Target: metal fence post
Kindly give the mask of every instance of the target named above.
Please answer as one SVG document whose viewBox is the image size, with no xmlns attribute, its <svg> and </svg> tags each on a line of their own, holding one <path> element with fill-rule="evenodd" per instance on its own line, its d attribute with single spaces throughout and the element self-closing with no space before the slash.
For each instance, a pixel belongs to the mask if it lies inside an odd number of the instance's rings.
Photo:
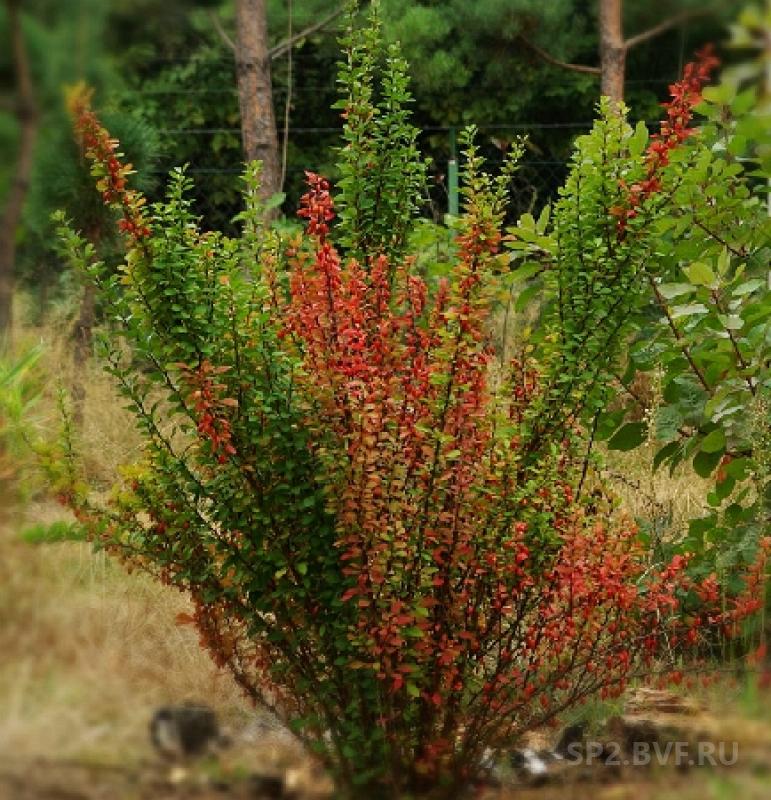
<svg viewBox="0 0 771 800">
<path fill-rule="evenodd" d="M 459 212 L 459 189 L 458 170 L 457 147 L 457 131 L 455 127 L 450 127 L 449 131 L 450 159 L 448 163 L 448 190 L 449 196 L 448 211 L 451 216 L 458 216 Z"/>
</svg>

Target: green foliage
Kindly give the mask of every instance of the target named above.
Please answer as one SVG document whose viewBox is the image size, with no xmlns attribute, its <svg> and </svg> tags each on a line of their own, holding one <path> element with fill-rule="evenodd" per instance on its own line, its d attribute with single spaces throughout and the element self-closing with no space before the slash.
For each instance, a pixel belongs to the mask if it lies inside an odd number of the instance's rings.
<svg viewBox="0 0 771 800">
<path fill-rule="evenodd" d="M 740 159 L 750 145 L 762 151 L 763 135 L 755 120 L 756 91 L 725 86 L 705 90 L 702 127 L 695 136 L 683 132 L 680 145 L 661 137 L 650 142 L 644 125 L 632 130 L 621 117 L 605 107 L 591 134 L 578 140 L 570 175 L 553 210 L 537 222 L 526 215 L 512 231 L 510 244 L 521 264 L 514 275 L 545 293 L 545 327 L 534 343 L 548 389 L 545 410 L 533 416 L 534 430 L 562 425 L 567 434 L 576 423 L 613 449 L 629 451 L 651 440 L 658 445 L 652 468 L 689 463 L 696 474 L 713 482 L 705 501 L 710 513 L 691 522 L 689 535 L 676 546 L 692 555 L 695 574 L 730 573 L 732 592 L 741 586 L 740 572 L 758 556 L 758 544 L 768 530 L 769 498 L 771 291 L 768 281 L 771 225 L 754 165 L 745 166 Z M 645 384 L 661 388 L 651 410 L 634 387 Z M 658 177 L 651 164 L 662 166 Z"/>
<path fill-rule="evenodd" d="M 672 207 L 650 220 L 649 235 L 655 247 L 656 269 L 648 274 L 653 305 L 639 322 L 622 383 L 629 389 L 642 374 L 661 388 L 651 418 L 650 438 L 659 445 L 652 466 L 674 468 L 688 461 L 696 474 L 710 482 L 705 515 L 693 519 L 680 548 L 694 555 L 694 570 L 703 575 L 714 570 L 729 575 L 734 590 L 741 584 L 736 573 L 756 558 L 758 542 L 768 533 L 771 516 L 771 292 L 767 269 L 771 254 L 771 222 L 766 201 L 770 166 L 767 88 L 757 63 L 745 62 L 729 70 L 721 84 L 704 90 L 702 129 L 687 150 L 672 159 Z M 739 47 L 758 43 L 757 30 L 763 28 L 760 12 L 748 10 L 734 28 L 734 40 Z"/>
<path fill-rule="evenodd" d="M 512 2 L 493 0 L 472 3 L 456 0 L 444 3 L 384 0 L 383 7 L 388 37 L 403 44 L 406 57 L 413 66 L 420 115 L 438 124 L 491 123 L 527 118 L 532 121 L 549 104 L 559 116 L 559 104 L 570 94 L 574 105 L 589 110 L 596 93 L 596 82 L 590 77 L 567 73 L 544 66 L 517 38 L 521 33 L 530 36 L 560 57 L 592 63 L 596 49 L 591 31 L 594 24 L 579 4 L 566 0 L 545 4 L 527 0 Z"/>
<path fill-rule="evenodd" d="M 661 397 L 652 415 L 652 436 L 659 446 L 653 465 L 674 467 L 687 460 L 699 476 L 712 479 L 713 487 L 706 499 L 713 510 L 706 518 L 695 520 L 682 547 L 703 559 L 705 571 L 716 566 L 721 572 L 741 567 L 755 557 L 757 541 L 768 530 L 769 444 L 771 440 L 771 381 L 768 374 L 771 349 L 771 288 L 766 277 L 771 250 L 771 223 L 763 203 L 752 193 L 742 166 L 732 156 L 734 135 L 717 124 L 726 108 L 705 104 L 704 111 L 716 124 L 706 124 L 697 143 L 691 146 L 687 162 L 676 159 L 672 170 L 678 174 L 672 209 L 650 224 L 656 247 L 657 269 L 649 281 L 654 301 L 653 318 L 640 324 L 636 343 L 631 348 L 624 382 L 627 386 L 639 373 L 648 373 L 661 383 Z"/>
<path fill-rule="evenodd" d="M 341 242 L 352 257 L 362 260 L 372 252 L 396 258 L 402 255 L 425 189 L 426 164 L 419 152 L 416 142 L 418 130 L 410 121 L 409 105 L 412 101 L 407 74 L 407 64 L 396 46 L 385 48 L 379 16 L 379 1 L 371 4 L 368 26 L 355 26 L 355 3 L 349 18 L 349 30 L 343 41 L 348 59 L 341 64 L 339 81 L 345 93 L 335 107 L 342 109 L 346 123 L 343 135 L 344 145 L 340 152 L 337 206 L 343 234 Z"/>
<path fill-rule="evenodd" d="M 624 203 L 625 184 L 642 175 L 647 132 L 643 124 L 634 129 L 604 100 L 592 132 L 577 139 L 569 176 L 553 209 L 546 208 L 538 221 L 526 213 L 510 231 L 508 244 L 518 264 L 513 276 L 521 286 L 525 300 L 538 290 L 545 299 L 542 323 L 535 335 L 536 355 L 545 382 L 541 407 L 534 409 L 532 419 L 534 440 L 566 435 L 579 423 L 594 429 L 611 396 L 613 377 L 625 339 L 631 329 L 633 312 L 644 302 L 645 288 L 641 278 L 652 254 L 651 245 L 637 236 L 619 237 L 618 219 L 611 211 Z M 627 427 L 618 433 L 617 441 L 623 450 L 640 443 L 639 429 Z"/>
<path fill-rule="evenodd" d="M 205 43 L 198 43 L 191 58 L 161 62 L 148 76 L 142 70 L 135 73 L 136 86 L 132 86 L 123 99 L 123 106 L 139 105 L 138 113 L 148 127 L 164 131 L 159 137 L 158 160 L 176 167 L 187 163 L 194 170 L 208 171 L 201 179 L 201 189 L 196 192 L 198 213 L 205 213 L 207 221 L 212 227 L 233 232 L 230 222 L 239 204 L 236 166 L 243 163 L 238 98 L 234 82 L 234 68 L 221 44 L 216 41 L 206 42 L 207 28 L 210 37 L 210 22 L 201 21 L 196 27 Z M 212 130 L 209 136 L 194 132 Z"/>
<path fill-rule="evenodd" d="M 694 373 L 704 389 L 725 386 L 729 404 L 760 393 L 763 365 L 749 373 L 755 347 L 768 341 L 756 328 L 755 266 L 766 257 L 759 207 L 732 160 L 715 147 L 725 129 L 717 124 L 689 147 L 686 114 L 674 103 L 675 130 L 649 144 L 647 132 L 604 103 L 594 129 L 577 143 L 568 180 L 554 208 L 511 229 L 508 243 L 521 263 L 510 276 L 500 230 L 520 144 L 498 178 L 485 174 L 472 129 L 465 137 L 464 214 L 455 222 L 455 242 L 414 219 L 426 170 L 417 153 L 404 63 L 395 50 L 385 51 L 375 8 L 367 30 L 349 30 L 341 80 L 346 118 L 339 197 L 333 199 L 328 181 L 310 172 L 301 210 L 307 233 L 288 238 L 266 224 L 258 198 L 259 167 L 248 168 L 240 238 L 203 229 L 191 198 L 192 183 L 183 169 L 173 171 L 164 200 L 149 204 L 127 184 L 117 147 L 81 95 L 75 121 L 105 201 L 120 213 L 127 259 L 115 270 L 95 260 L 95 246 L 63 223 L 60 231 L 74 267 L 89 271 L 111 316 L 99 349 L 146 441 L 141 462 L 126 467 L 108 499 L 94 497 L 82 480 L 70 433 L 54 470 L 57 489 L 94 540 L 192 596 L 202 642 L 254 700 L 280 716 L 329 765 L 344 796 L 452 798 L 478 771 L 483 751 L 545 722 L 593 692 L 620 693 L 634 667 L 651 664 L 665 623 L 681 643 L 699 638 L 698 624 L 675 616 L 685 586 L 715 601 L 718 585 L 681 584 L 685 558 L 653 565 L 633 526 L 614 521 L 599 491 L 592 504 L 579 504 L 584 452 L 596 437 L 629 451 L 651 436 L 647 425 L 610 408 L 620 368 L 645 369 L 623 346 L 651 324 L 664 361 L 671 409 L 685 396 L 702 420 L 687 431 L 700 473 L 719 461 L 744 433 L 739 415 L 720 406 L 705 423 L 707 403 L 680 388 Z M 543 329 L 520 359 L 498 358 L 491 344 L 491 314 L 504 290 L 526 282 L 544 289 Z M 746 597 L 726 614 L 710 606 L 703 618 L 734 623 L 752 604 Z M 416 242 L 433 251 L 420 262 L 408 252 Z M 690 292 L 687 304 L 667 304 Z M 702 336 L 715 338 L 702 353 Z"/>
<path fill-rule="evenodd" d="M 61 521 L 57 521 L 49 524 L 38 523 L 21 531 L 20 537 L 25 543 L 33 545 L 62 543 L 60 542 L 85 541 L 87 537 L 87 532 L 84 526 L 77 523 Z"/>
<path fill-rule="evenodd" d="M 365 32 L 349 32 L 349 57 L 341 72 L 348 123 L 341 154 L 343 182 L 337 202 L 326 180 L 310 172 L 300 214 L 308 221 L 305 234 L 287 239 L 265 223 L 258 192 L 259 167 L 247 170 L 241 238 L 202 229 L 190 198 L 191 182 L 183 170 L 173 171 L 164 200 L 150 204 L 126 184 L 118 147 L 89 108 L 87 93 L 74 98 L 75 122 L 103 198 L 120 213 L 127 259 L 115 270 L 95 260 L 95 247 L 61 221 L 61 235 L 75 269 L 88 269 L 111 316 L 99 349 L 142 433 L 146 447 L 139 463 L 126 467 L 109 498 L 94 497 L 82 480 L 70 430 L 64 434 L 61 458 L 51 464 L 55 486 L 95 541 L 192 596 L 202 642 L 253 699 L 284 719 L 325 760 L 344 796 L 451 798 L 478 773 L 485 748 L 499 746 L 595 692 L 619 693 L 635 665 L 652 663 L 663 618 L 672 623 L 683 559 L 653 569 L 632 526 L 574 503 L 581 464 L 573 428 L 599 404 L 603 365 L 587 364 L 584 348 L 606 365 L 618 348 L 619 309 L 602 295 L 592 308 L 592 285 L 610 271 L 631 287 L 637 272 L 632 243 L 589 242 L 593 273 L 574 265 L 583 231 L 578 199 L 588 191 L 589 208 L 617 233 L 604 202 L 626 160 L 602 172 L 600 156 L 618 159 L 637 135 L 609 110 L 579 148 L 573 179 L 555 213 L 556 236 L 550 238 L 548 214 L 522 222 L 520 237 L 533 249 L 558 241 L 565 247 L 547 280 L 562 288 L 544 345 L 545 374 L 539 376 L 529 359 L 498 359 L 490 342 L 490 317 L 508 277 L 501 228 L 521 143 L 497 178 L 485 173 L 472 129 L 465 134 L 464 212 L 455 222 L 454 243 L 414 221 L 423 171 L 405 109 L 409 97 L 398 53 L 384 55 L 377 23 Z M 441 260 L 418 263 L 406 247 L 428 241 Z M 642 172 L 642 143 L 629 162 Z M 580 339 L 589 312 L 594 338 Z M 332 243 L 338 237 L 348 250 L 341 255 Z M 332 227 L 336 202 L 342 220 Z"/>
<path fill-rule="evenodd" d="M 71 125 L 62 110 L 60 114 L 50 113 L 49 124 L 41 134 L 24 218 L 27 227 L 22 274 L 35 289 L 53 280 L 56 268 L 60 269 L 56 227 L 51 215 L 57 210 L 62 210 L 77 228 L 85 232 L 97 245 L 99 252 L 106 253 L 115 248 L 115 214 L 103 204 L 98 194 L 94 192 L 89 167 L 72 134 Z M 137 174 L 136 184 L 142 192 L 152 192 L 157 182 L 153 169 L 158 150 L 158 142 L 154 131 L 133 114 L 113 111 L 104 114 L 105 119 L 121 143 Z"/>
<path fill-rule="evenodd" d="M 41 353 L 40 348 L 34 348 L 18 359 L 10 360 L 5 356 L 0 362 L 0 421 L 0 435 L 7 439 L 15 438 L 21 430 L 25 419 L 38 397 L 39 387 L 33 371 Z"/>
<path fill-rule="evenodd" d="M 270 296 L 259 270 L 274 268 L 284 248 L 274 233 L 264 227 L 256 199 L 258 170 L 248 174 L 243 239 L 200 231 L 191 208 L 190 181 L 181 170 L 173 173 L 166 199 L 154 206 L 152 224 L 164 232 L 129 252 L 128 261 L 117 275 L 93 260 L 88 243 L 64 227 L 61 232 L 77 268 L 88 266 L 110 313 L 110 326 L 97 345 L 147 441 L 144 462 L 127 469 L 107 508 L 95 508 L 88 502 L 66 437 L 63 469 L 54 465 L 57 490 L 68 495 L 91 532 L 123 557 L 160 574 L 167 583 L 189 590 L 197 606 L 196 618 L 204 641 L 221 665 L 229 664 L 251 699 L 293 721 L 302 740 L 321 746 L 332 699 L 343 695 L 356 704 L 371 695 L 365 675 L 332 669 L 335 663 L 348 663 L 350 607 L 340 601 L 342 578 L 333 519 L 326 511 L 326 499 L 316 479 L 318 468 L 296 400 L 296 363 L 280 346 L 270 312 Z M 350 720 L 341 715 L 330 748 L 351 747 L 357 732 L 353 711 Z M 223 449 L 231 439 L 239 444 L 236 458 Z M 227 431 L 212 420 L 229 417 Z M 293 683 L 291 697 L 286 696 L 286 683 Z"/>
<path fill-rule="evenodd" d="M 20 476 L 22 465 L 26 463 L 28 450 L 27 443 L 33 424 L 34 407 L 39 398 L 41 390 L 40 376 L 35 368 L 42 352 L 39 348 L 33 348 L 21 357 L 13 359 L 9 356 L 0 354 L 0 486 L 3 490 L 12 485 L 15 491 L 19 488 L 17 480 Z"/>
</svg>

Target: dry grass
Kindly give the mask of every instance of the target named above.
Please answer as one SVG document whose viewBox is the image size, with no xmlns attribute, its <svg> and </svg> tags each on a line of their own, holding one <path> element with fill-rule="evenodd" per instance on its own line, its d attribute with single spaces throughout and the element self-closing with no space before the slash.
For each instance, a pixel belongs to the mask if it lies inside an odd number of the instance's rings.
<svg viewBox="0 0 771 800">
<path fill-rule="evenodd" d="M 616 451 L 603 454 L 608 464 L 604 474 L 613 492 L 619 499 L 621 509 L 636 519 L 644 520 L 653 526 L 656 532 L 666 537 L 678 538 L 686 533 L 689 520 L 702 514 L 706 506 L 705 498 L 708 490 L 709 482 L 696 476 L 687 465 L 681 465 L 671 476 L 668 467 L 661 467 L 654 473 L 651 467 L 655 450 L 651 447 L 645 446 L 637 450 L 626 453 Z"/>
<path fill-rule="evenodd" d="M 140 757 L 147 753 L 147 724 L 154 706 L 196 698 L 212 704 L 227 718 L 244 713 L 245 705 L 229 677 L 217 670 L 199 647 L 195 631 L 175 624 L 176 614 L 189 608 L 184 596 L 142 575 L 127 575 L 117 563 L 79 543 L 32 546 L 20 540 L 18 533 L 28 524 L 64 518 L 65 512 L 41 496 L 21 507 L 0 499 L 0 752 L 22 758 L 35 756 L 107 759 Z M 138 459 L 142 444 L 109 379 L 96 365 L 89 365 L 84 379 L 87 389 L 84 423 L 79 439 L 88 476 L 96 485 L 110 486 L 118 466 Z M 35 410 L 35 425 L 43 438 L 56 435 L 59 422 L 57 403 L 58 388 L 71 386 L 72 367 L 65 325 L 25 330 L 16 335 L 17 347 L 43 342 L 43 395 Z"/>
<path fill-rule="evenodd" d="M 208 701 L 229 717 L 244 706 L 229 677 L 217 671 L 199 647 L 194 632 L 175 624 L 175 615 L 188 607 L 183 596 L 140 575 L 127 575 L 102 554 L 94 554 L 88 545 L 73 543 L 37 546 L 26 545 L 14 536 L 21 518 L 16 516 L 16 525 L 5 525 L 0 540 L 0 608 L 2 612 L 0 642 L 0 751 L 23 757 L 37 756 L 105 759 L 138 757 L 146 753 L 147 723 L 155 706 L 194 698 Z M 34 506 L 27 512 L 26 519 L 52 519 L 51 507 Z"/>
</svg>

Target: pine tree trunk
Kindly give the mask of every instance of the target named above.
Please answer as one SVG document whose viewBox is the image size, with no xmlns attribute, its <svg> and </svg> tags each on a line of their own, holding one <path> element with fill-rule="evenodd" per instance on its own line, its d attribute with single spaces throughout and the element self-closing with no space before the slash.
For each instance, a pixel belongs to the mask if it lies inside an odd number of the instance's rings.
<svg viewBox="0 0 771 800">
<path fill-rule="evenodd" d="M 19 15 L 19 0 L 6 0 L 7 15 L 17 92 L 17 116 L 20 126 L 20 141 L 15 172 L 0 223 L 0 340 L 10 336 L 12 321 L 12 310 L 16 248 L 16 234 L 28 189 L 33 162 L 34 149 L 38 126 L 38 121 L 28 57 Z"/>
<path fill-rule="evenodd" d="M 281 177 L 277 130 L 273 104 L 270 57 L 269 52 L 266 0 L 236 0 L 236 24 L 237 28 L 236 63 L 244 157 L 247 161 L 260 160 L 263 165 L 261 195 L 266 199 L 280 190 Z"/>
<path fill-rule="evenodd" d="M 624 98 L 624 93 L 626 54 L 627 49 L 623 34 L 622 11 L 622 0 L 600 0 L 600 48 L 601 70 L 601 93 L 617 102 L 622 102 Z"/>
</svg>

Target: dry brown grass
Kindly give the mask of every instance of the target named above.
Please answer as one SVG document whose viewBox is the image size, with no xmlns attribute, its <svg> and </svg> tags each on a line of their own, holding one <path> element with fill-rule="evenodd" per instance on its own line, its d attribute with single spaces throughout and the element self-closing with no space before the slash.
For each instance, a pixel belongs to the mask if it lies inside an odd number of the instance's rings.
<svg viewBox="0 0 771 800">
<path fill-rule="evenodd" d="M 18 534 L 29 523 L 52 522 L 67 515 L 42 494 L 24 507 L 0 499 L 0 752 L 21 757 L 46 756 L 106 759 L 139 757 L 147 753 L 147 725 L 154 706 L 196 698 L 212 704 L 226 717 L 243 714 L 246 706 L 229 677 L 217 670 L 199 646 L 194 630 L 176 625 L 175 616 L 189 607 L 184 596 L 142 575 L 127 575 L 120 565 L 82 543 L 29 546 Z M 118 466 L 138 459 L 142 444 L 109 379 L 94 363 L 86 371 L 87 401 L 79 445 L 89 478 L 98 486 L 110 486 Z M 71 385 L 72 368 L 65 324 L 21 331 L 16 337 L 18 348 L 41 341 L 45 348 L 43 360 L 43 395 L 35 410 L 35 426 L 42 437 L 55 436 L 59 424 L 57 397 L 59 387 Z"/>
<path fill-rule="evenodd" d="M 603 454 L 608 462 L 604 474 L 612 491 L 619 499 L 622 510 L 637 519 L 645 520 L 653 524 L 658 532 L 668 537 L 679 537 L 686 533 L 689 520 L 702 514 L 706 506 L 705 500 L 709 483 L 695 475 L 688 465 L 682 465 L 670 475 L 668 467 L 661 467 L 654 473 L 651 467 L 655 450 L 648 445 L 637 450 L 626 453 L 616 451 Z"/>
<path fill-rule="evenodd" d="M 245 706 L 229 677 L 217 671 L 198 645 L 197 638 L 189 628 L 176 626 L 175 615 L 188 608 L 184 597 L 140 575 L 127 575 L 104 555 L 93 553 L 88 545 L 75 543 L 32 546 L 18 540 L 14 534 L 22 517 L 3 527 L 0 550 L 0 751 L 21 757 L 46 756 L 106 759 L 138 757 L 147 752 L 147 723 L 154 707 L 164 703 L 194 699 L 205 700 L 230 717 Z M 32 506 L 25 519 L 51 519 L 56 512 L 47 506 Z"/>
</svg>

